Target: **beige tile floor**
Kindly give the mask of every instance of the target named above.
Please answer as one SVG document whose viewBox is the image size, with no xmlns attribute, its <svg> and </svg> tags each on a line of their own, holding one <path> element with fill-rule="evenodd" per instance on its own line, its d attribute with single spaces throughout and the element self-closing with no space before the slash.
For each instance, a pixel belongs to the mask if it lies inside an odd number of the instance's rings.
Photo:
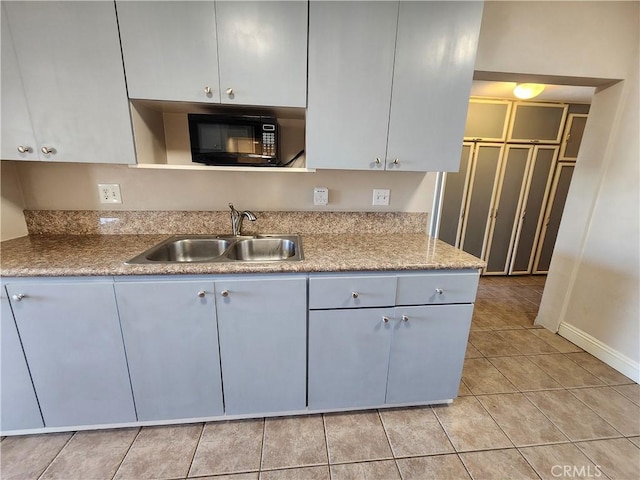
<svg viewBox="0 0 640 480">
<path fill-rule="evenodd" d="M 486 277 L 481 279 L 459 396 L 450 406 L 441 406 L 197 424 L 55 434 L 4 438 L 0 444 L 2 479 L 180 479 L 191 478 L 229 480 L 465 479 L 524 479 L 589 478 L 635 480 L 640 478 L 640 386 L 559 336 L 532 326 L 544 286 L 544 277 Z"/>
</svg>

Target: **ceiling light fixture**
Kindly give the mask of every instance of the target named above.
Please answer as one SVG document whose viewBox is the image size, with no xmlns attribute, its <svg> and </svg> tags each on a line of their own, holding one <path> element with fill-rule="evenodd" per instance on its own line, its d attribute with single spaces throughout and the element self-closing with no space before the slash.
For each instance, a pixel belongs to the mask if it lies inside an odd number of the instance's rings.
<svg viewBox="0 0 640 480">
<path fill-rule="evenodd" d="M 528 99 L 533 98 L 541 94 L 545 88 L 545 84 L 526 83 L 521 84 L 517 84 L 513 91 L 515 96 L 520 99 Z"/>
</svg>

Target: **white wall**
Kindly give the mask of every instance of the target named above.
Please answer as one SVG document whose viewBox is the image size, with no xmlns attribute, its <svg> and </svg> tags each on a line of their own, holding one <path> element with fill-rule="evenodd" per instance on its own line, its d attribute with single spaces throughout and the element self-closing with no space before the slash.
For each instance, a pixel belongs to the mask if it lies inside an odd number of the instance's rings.
<svg viewBox="0 0 640 480">
<path fill-rule="evenodd" d="M 600 358 L 637 380 L 640 345 L 638 293 L 640 289 L 639 246 L 639 180 L 638 166 L 640 155 L 638 144 L 639 121 L 638 88 L 639 2 L 487 2 L 485 6 L 476 71 L 536 74 L 545 76 L 584 77 L 584 84 L 605 83 L 597 79 L 620 79 L 624 81 L 608 88 L 600 88 L 594 97 L 580 153 L 568 197 L 537 321 L 555 331 L 559 328 L 561 333 Z"/>
<path fill-rule="evenodd" d="M 15 162 L 24 194 L 25 209 L 78 210 L 226 210 L 229 202 L 236 204 L 238 208 L 275 211 L 298 210 L 337 211 L 388 211 L 425 212 L 430 211 L 436 175 L 410 172 L 322 171 L 307 173 L 196 171 L 134 169 L 123 166 L 80 164 L 44 164 L 33 162 Z M 97 183 L 120 183 L 123 205 L 99 204 Z M 391 192 L 389 207 L 372 207 L 372 192 L 373 188 L 389 188 Z M 329 188 L 329 204 L 323 207 L 313 206 L 313 189 L 316 185 Z"/>
<path fill-rule="evenodd" d="M 13 162 L 1 161 L 0 172 L 1 183 L 0 190 L 0 241 L 2 241 L 27 235 L 27 229 L 23 213 L 24 205 L 22 193 L 16 172 L 15 166 Z"/>
</svg>

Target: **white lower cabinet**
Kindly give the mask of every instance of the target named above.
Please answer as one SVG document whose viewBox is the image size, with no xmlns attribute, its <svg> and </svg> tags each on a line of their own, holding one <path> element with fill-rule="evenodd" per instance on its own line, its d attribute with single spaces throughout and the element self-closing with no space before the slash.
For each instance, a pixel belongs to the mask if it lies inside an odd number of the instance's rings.
<svg viewBox="0 0 640 480">
<path fill-rule="evenodd" d="M 306 403 L 306 319 L 307 309 L 305 276 L 274 276 L 269 277 L 220 279 L 215 282 L 216 302 L 225 408 L 226 414 L 256 414 L 305 410 Z"/>
<path fill-rule="evenodd" d="M 139 421 L 145 421 L 218 416 L 223 414 L 222 391 L 213 281 L 140 281 L 116 283 L 115 287 L 133 392 Z"/>
<path fill-rule="evenodd" d="M 0 291 L 1 310 L 0 315 L 0 361 L 2 385 L 0 389 L 0 427 L 2 431 L 40 428 L 44 426 L 42 418 L 18 333 L 4 286 L 3 284 Z"/>
<path fill-rule="evenodd" d="M 460 381 L 479 274 L 475 271 L 448 273 L 434 271 L 418 273 L 392 273 L 386 275 L 387 282 L 380 282 L 380 274 L 370 275 L 354 274 L 310 276 L 309 293 L 311 309 L 320 305 L 312 299 L 322 297 L 322 309 L 310 310 L 309 317 L 308 405 L 310 410 L 370 407 L 397 404 L 422 404 L 446 401 L 456 397 Z M 344 298 L 360 299 L 364 290 L 370 299 L 378 299 L 378 308 L 363 308 L 354 303 L 346 304 Z M 390 290 L 396 292 L 389 305 L 388 294 Z M 328 289 L 334 286 L 332 294 Z"/>
<path fill-rule="evenodd" d="M 478 279 L 477 270 L 448 271 L 172 276 L 5 279 L 0 298 L 2 302 L 2 432 L 75 429 L 81 426 L 135 425 L 141 422 L 187 421 L 206 418 L 250 417 L 442 402 L 457 396 Z"/>
<path fill-rule="evenodd" d="M 112 281 L 97 281 L 85 280 L 59 281 L 55 279 L 35 280 L 28 282 L 7 283 L 7 289 L 17 327 L 42 413 L 45 427 L 59 427 L 136 422 L 136 417 Z"/>
<path fill-rule="evenodd" d="M 382 320 L 393 316 L 393 308 L 381 309 L 361 309 L 321 310 L 309 311 L 309 408 L 313 410 L 380 406 L 385 403 L 385 392 L 387 380 L 387 372 L 391 340 L 391 324 Z"/>
<path fill-rule="evenodd" d="M 436 305 L 395 308 L 385 404 L 403 404 L 415 402 L 434 402 L 451 399 L 457 397 L 464 360 L 473 307 L 470 303 L 461 305 Z"/>
</svg>

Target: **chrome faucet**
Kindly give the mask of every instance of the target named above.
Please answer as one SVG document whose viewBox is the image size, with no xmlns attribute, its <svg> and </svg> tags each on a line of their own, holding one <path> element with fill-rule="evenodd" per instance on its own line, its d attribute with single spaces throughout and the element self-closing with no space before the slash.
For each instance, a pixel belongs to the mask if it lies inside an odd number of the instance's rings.
<svg viewBox="0 0 640 480">
<path fill-rule="evenodd" d="M 244 217 L 251 221 L 257 221 L 257 216 L 253 212 L 249 211 L 243 211 L 241 212 L 236 209 L 235 208 L 232 203 L 228 203 L 231 210 L 230 217 L 231 215 L 231 220 L 233 235 L 237 236 L 241 235 L 242 225 Z"/>
</svg>

